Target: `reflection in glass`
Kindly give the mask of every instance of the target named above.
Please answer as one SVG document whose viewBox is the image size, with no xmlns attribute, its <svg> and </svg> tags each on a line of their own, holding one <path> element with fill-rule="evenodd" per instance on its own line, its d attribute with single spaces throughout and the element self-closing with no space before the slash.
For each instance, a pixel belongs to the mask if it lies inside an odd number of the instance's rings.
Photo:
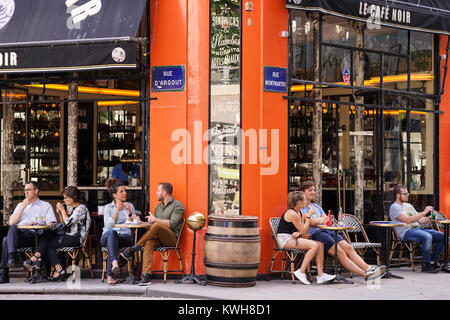
<svg viewBox="0 0 450 320">
<path fill-rule="evenodd" d="M 308 80 L 314 80 L 313 67 L 314 48 L 313 41 L 312 21 L 304 12 L 295 10 L 293 14 L 291 25 L 292 31 L 292 41 L 293 43 L 292 52 L 294 64 L 294 72 L 293 76 L 295 79 Z"/>
</svg>

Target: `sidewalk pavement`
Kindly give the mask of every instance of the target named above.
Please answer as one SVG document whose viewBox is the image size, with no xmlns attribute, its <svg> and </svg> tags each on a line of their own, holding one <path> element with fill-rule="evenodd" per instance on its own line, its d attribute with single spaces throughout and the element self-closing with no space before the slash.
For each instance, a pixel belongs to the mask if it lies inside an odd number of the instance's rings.
<svg viewBox="0 0 450 320">
<path fill-rule="evenodd" d="M 255 286 L 246 288 L 229 288 L 210 285 L 203 286 L 195 284 L 176 284 L 171 278 L 165 283 L 160 279 L 154 279 L 150 286 L 141 286 L 124 283 L 113 285 L 102 283 L 100 279 L 83 278 L 80 283 L 62 282 L 55 283 L 43 281 L 33 284 L 25 283 L 24 278 L 17 274 L 10 279 L 10 283 L 0 285 L 0 295 L 19 294 L 33 294 L 34 299 L 45 299 L 45 295 L 77 295 L 80 300 L 88 300 L 90 295 L 103 296 L 117 296 L 118 301 L 122 297 L 147 297 L 179 299 L 246 300 L 384 300 L 445 300 L 450 299 L 450 274 L 442 272 L 435 274 L 422 273 L 418 271 L 413 272 L 407 267 L 390 269 L 393 274 L 404 277 L 404 279 L 382 279 L 370 284 L 366 283 L 364 279 L 358 276 L 352 278 L 353 284 L 336 283 L 319 285 L 314 281 L 311 285 L 305 286 L 297 280 L 295 285 L 289 280 L 273 279 L 269 281 L 258 280 Z"/>
</svg>

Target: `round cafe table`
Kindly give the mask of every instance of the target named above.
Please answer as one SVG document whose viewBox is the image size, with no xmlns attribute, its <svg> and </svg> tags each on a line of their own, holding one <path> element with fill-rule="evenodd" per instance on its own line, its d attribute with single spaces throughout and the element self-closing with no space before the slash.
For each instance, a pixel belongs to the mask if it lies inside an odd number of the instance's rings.
<svg viewBox="0 0 450 320">
<path fill-rule="evenodd" d="M 448 266 L 448 246 L 449 228 L 450 220 L 446 219 L 448 220 L 430 220 L 431 222 L 436 224 L 439 223 L 444 225 L 444 239 L 447 239 L 444 246 L 444 264 L 442 267 L 442 271 L 450 273 L 450 270 Z"/>
<path fill-rule="evenodd" d="M 17 228 L 23 230 L 35 230 L 35 251 L 38 245 L 38 232 L 36 231 L 43 230 L 49 230 L 55 228 L 55 224 L 51 224 L 47 225 L 18 225 Z M 34 284 L 38 278 L 42 280 L 42 275 L 41 275 L 34 270 L 32 273 L 31 278 L 27 280 L 30 284 Z"/>
<path fill-rule="evenodd" d="M 353 284 L 353 282 L 342 277 L 338 271 L 338 261 L 337 236 L 339 231 L 349 230 L 354 229 L 354 227 L 348 226 L 333 226 L 321 225 L 317 225 L 318 228 L 325 230 L 329 230 L 334 231 L 335 247 L 334 264 L 334 273 L 336 277 L 333 282 L 342 282 L 348 284 Z"/>
<path fill-rule="evenodd" d="M 151 223 L 147 222 L 140 222 L 138 223 L 128 223 L 114 224 L 115 229 L 116 228 L 130 228 L 134 234 L 134 246 L 137 242 L 137 240 L 138 234 L 137 229 L 143 228 L 147 228 L 151 226 Z M 130 259 L 131 265 L 129 272 L 129 276 L 128 281 L 130 284 L 134 284 L 135 280 L 134 269 L 135 267 L 134 254 L 132 254 Z"/>
<path fill-rule="evenodd" d="M 389 253 L 391 245 L 390 232 L 389 228 L 400 227 L 406 225 L 403 223 L 398 223 L 391 221 L 370 221 L 369 224 L 371 226 L 383 228 L 385 229 L 385 260 L 386 272 L 383 278 L 392 278 L 403 279 L 403 277 L 396 275 L 395 275 L 390 272 L 389 265 Z"/>
</svg>

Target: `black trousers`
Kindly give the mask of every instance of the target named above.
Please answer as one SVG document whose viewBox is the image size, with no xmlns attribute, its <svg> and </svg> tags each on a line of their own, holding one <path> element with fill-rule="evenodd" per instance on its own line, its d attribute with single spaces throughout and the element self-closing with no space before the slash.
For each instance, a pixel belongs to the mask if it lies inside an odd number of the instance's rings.
<svg viewBox="0 0 450 320">
<path fill-rule="evenodd" d="M 6 237 L 3 238 L 2 247 L 2 251 L 1 266 L 3 270 L 3 275 L 8 276 L 9 271 L 7 267 L 7 263 L 10 254 L 16 253 L 17 248 L 26 247 L 33 247 L 35 244 L 35 232 L 28 230 L 21 230 L 17 228 L 17 225 L 10 226 Z"/>
<path fill-rule="evenodd" d="M 71 236 L 66 234 L 62 235 L 58 235 L 50 230 L 48 231 L 44 231 L 43 235 L 40 237 L 36 251 L 40 253 L 42 256 L 46 256 L 49 260 L 51 265 L 54 266 L 57 264 L 60 264 L 58 256 L 56 250 L 57 248 L 66 247 L 75 247 L 80 245 L 80 238 L 76 236 Z"/>
</svg>

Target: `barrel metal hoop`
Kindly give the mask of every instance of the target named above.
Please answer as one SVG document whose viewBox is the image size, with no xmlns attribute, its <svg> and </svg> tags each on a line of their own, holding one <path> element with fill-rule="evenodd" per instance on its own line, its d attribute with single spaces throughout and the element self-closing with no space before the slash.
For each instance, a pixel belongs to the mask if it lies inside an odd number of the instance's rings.
<svg viewBox="0 0 450 320">
<path fill-rule="evenodd" d="M 206 260 L 204 260 L 205 266 L 207 267 L 221 269 L 226 269 L 245 270 L 253 270 L 258 268 L 259 266 L 259 261 L 258 263 L 246 264 L 240 264 L 220 263 L 213 263 Z"/>
<path fill-rule="evenodd" d="M 255 283 L 256 281 L 256 276 L 254 277 L 220 277 L 208 275 L 206 275 L 206 279 L 214 283 L 216 283 L 220 285 L 225 285 L 232 286 L 234 282 L 234 284 L 246 284 Z"/>
<path fill-rule="evenodd" d="M 259 228 L 258 223 L 257 221 L 226 221 L 214 220 L 210 220 L 208 223 L 209 226 L 221 227 L 236 228 Z"/>
<path fill-rule="evenodd" d="M 216 234 L 206 233 L 204 239 L 207 240 L 231 241 L 246 241 L 244 242 L 260 241 L 260 237 L 258 233 L 258 235 L 236 235 L 220 234 Z"/>
</svg>

